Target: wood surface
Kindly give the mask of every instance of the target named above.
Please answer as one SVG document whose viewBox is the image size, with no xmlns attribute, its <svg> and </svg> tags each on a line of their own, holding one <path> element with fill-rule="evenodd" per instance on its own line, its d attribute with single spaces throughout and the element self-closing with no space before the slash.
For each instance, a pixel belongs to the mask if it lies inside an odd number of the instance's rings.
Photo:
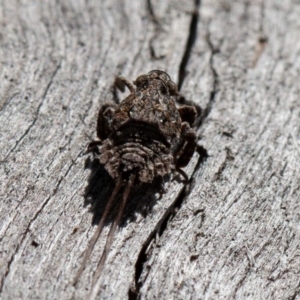
<svg viewBox="0 0 300 300">
<path fill-rule="evenodd" d="M 300 299 L 300 83 L 300 3 L 295 0 L 227 0 L 163 1 L 79 0 L 73 1 L 3 0 L 0 4 L 0 147 L 1 151 L 0 162 L 0 299 L 88 299 L 165 299 Z M 113 186 L 112 181 L 101 166 L 85 153 L 87 144 L 96 136 L 96 117 L 102 103 L 124 98 L 128 91 L 123 94 L 113 88 L 115 76 L 123 75 L 133 79 L 153 69 L 160 69 L 169 73 L 187 99 L 203 107 L 201 118 L 196 125 L 200 148 L 186 169 L 190 179 L 187 186 L 175 180 L 167 184 L 168 190 L 161 198 L 149 188 L 137 187 L 132 195 L 103 271 L 91 293 L 92 276 L 102 252 L 111 221 L 109 220 L 76 287 L 72 283 Z"/>
</svg>

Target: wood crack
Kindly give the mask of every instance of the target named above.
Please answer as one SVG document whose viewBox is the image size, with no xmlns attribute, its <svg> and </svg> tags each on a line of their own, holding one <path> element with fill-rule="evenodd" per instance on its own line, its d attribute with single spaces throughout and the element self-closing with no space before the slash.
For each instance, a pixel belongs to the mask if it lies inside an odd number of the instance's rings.
<svg viewBox="0 0 300 300">
<path fill-rule="evenodd" d="M 45 100 L 49 90 L 53 82 L 53 80 L 61 66 L 61 63 L 59 63 L 59 64 L 54 71 L 46 88 L 44 93 L 42 97 L 42 100 L 37 109 L 36 113 L 32 122 L 28 127 L 24 133 L 17 141 L 15 145 L 9 152 L 6 156 L 4 160 L 8 160 L 7 159 L 10 155 L 19 145 L 22 141 L 28 134 L 35 124 L 38 119 L 40 111 L 41 108 Z"/>
<path fill-rule="evenodd" d="M 193 189 L 194 185 L 194 177 L 203 162 L 207 159 L 208 155 L 207 150 L 203 147 L 198 145 L 197 151 L 200 155 L 197 161 L 196 165 L 188 183 L 184 186 L 179 194 L 173 203 L 168 209 L 154 230 L 152 231 L 147 240 L 142 247 L 135 265 L 135 281 L 134 288 L 130 288 L 128 292 L 128 298 L 132 300 L 138 299 L 139 297 L 142 286 L 142 282 L 138 282 L 143 271 L 143 267 L 148 258 L 146 253 L 153 239 L 157 233 L 161 236 L 167 228 L 168 221 L 177 214 L 184 200 L 189 196 Z M 188 63 L 191 52 L 197 37 L 197 30 L 199 19 L 200 0 L 195 0 L 195 8 L 191 19 L 190 28 L 185 50 L 179 67 L 178 88 L 180 89 L 184 81 L 186 74 L 186 67 Z M 210 107 L 205 109 L 205 113 L 200 116 L 201 121 L 197 122 L 195 127 L 199 128 L 210 111 L 214 102 L 218 81 L 218 76 L 213 66 L 213 56 L 215 52 L 211 51 L 211 55 L 210 64 L 214 78 L 213 85 L 213 91 L 211 95 L 209 103 Z M 151 0 L 147 0 L 149 13 L 152 17 L 154 23 L 158 24 L 153 11 Z"/>
<path fill-rule="evenodd" d="M 175 200 L 162 217 L 160 221 L 155 228 L 151 233 L 146 241 L 142 247 L 135 265 L 135 289 L 131 288 L 128 292 L 128 296 L 130 300 L 134 300 L 139 298 L 140 291 L 142 286 L 142 284 L 139 280 L 143 270 L 143 267 L 148 258 L 146 253 L 152 241 L 156 235 L 162 236 L 164 232 L 167 228 L 168 223 L 170 219 L 175 217 L 182 205 L 184 201 L 191 193 L 193 189 L 194 185 L 194 177 L 197 172 L 204 161 L 208 158 L 208 154 L 206 149 L 201 146 L 198 146 L 197 150 L 200 155 L 197 161 L 196 165 L 188 183 L 186 183 Z"/>
<path fill-rule="evenodd" d="M 154 12 L 153 6 L 151 0 L 147 0 L 146 3 L 147 1 L 147 7 L 148 13 L 150 17 L 150 18 L 154 24 L 159 26 L 159 22 Z"/>
<path fill-rule="evenodd" d="M 154 12 L 153 6 L 151 0 L 147 0 L 147 7 L 149 18 L 153 23 L 155 28 L 154 29 L 154 34 L 149 40 L 149 48 L 152 59 L 156 60 L 163 59 L 164 57 L 164 55 L 157 55 L 155 51 L 155 48 L 153 44 L 154 42 L 158 37 L 160 33 L 164 31 L 159 21 Z"/>
<path fill-rule="evenodd" d="M 186 45 L 186 49 L 185 50 L 179 67 L 178 82 L 178 89 L 180 90 L 186 76 L 186 67 L 188 63 L 189 59 L 191 55 L 192 49 L 194 45 L 197 38 L 197 31 L 199 19 L 199 12 L 201 1 L 199 0 L 195 0 L 195 7 L 191 20 L 189 34 Z"/>
<path fill-rule="evenodd" d="M 220 49 L 216 49 L 213 45 L 210 34 L 209 29 L 207 30 L 206 41 L 211 53 L 209 61 L 210 69 L 211 69 L 211 73 L 213 77 L 212 89 L 208 103 L 205 109 L 203 111 L 202 109 L 201 118 L 198 119 L 199 124 L 196 125 L 200 126 L 203 122 L 206 118 L 207 118 L 211 111 L 214 103 L 215 103 L 216 96 L 218 92 L 219 88 L 219 76 L 214 66 L 214 55 L 218 53 Z"/>
</svg>

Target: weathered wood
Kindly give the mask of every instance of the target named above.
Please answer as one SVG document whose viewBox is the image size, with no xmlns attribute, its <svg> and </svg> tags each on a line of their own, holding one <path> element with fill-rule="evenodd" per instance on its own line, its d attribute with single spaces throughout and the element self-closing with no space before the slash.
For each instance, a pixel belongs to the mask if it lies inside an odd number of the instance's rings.
<svg viewBox="0 0 300 300">
<path fill-rule="evenodd" d="M 2 299 L 84 299 L 89 295 L 92 275 L 100 258 L 110 223 L 106 227 L 77 286 L 73 287 L 72 282 L 89 241 L 96 228 L 92 218 L 98 218 L 111 190 L 111 182 L 103 170 L 94 165 L 83 155 L 90 136 L 95 137 L 96 116 L 101 103 L 114 100 L 113 84 L 115 75 L 121 74 L 133 78 L 152 69 L 164 69 L 176 81 L 182 83 L 181 92 L 203 107 L 203 117 L 198 129 L 201 156 L 196 154 L 186 170 L 192 179 L 188 187 L 174 181 L 169 184 L 168 192 L 161 198 L 139 188 L 132 198 L 93 296 L 102 299 L 279 299 L 300 299 L 299 207 L 300 105 L 299 93 L 300 7 L 297 1 L 228 1 L 224 0 L 186 1 L 24 1 L 7 0 L 0 4 L 0 31 L 1 71 L 0 96 L 1 152 L 0 289 Z M 90 211 L 89 201 L 100 203 L 94 213 Z"/>
</svg>

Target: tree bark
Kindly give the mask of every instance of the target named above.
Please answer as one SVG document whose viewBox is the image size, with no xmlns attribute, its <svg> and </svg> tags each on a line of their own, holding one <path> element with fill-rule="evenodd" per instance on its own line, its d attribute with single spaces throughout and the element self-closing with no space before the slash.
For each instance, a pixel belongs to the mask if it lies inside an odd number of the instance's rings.
<svg viewBox="0 0 300 300">
<path fill-rule="evenodd" d="M 0 219 L 0 291 L 2 299 L 85 299 L 90 295 L 95 299 L 300 299 L 300 207 L 299 203 L 300 189 L 300 101 L 299 97 L 300 49 L 300 6 L 297 1 L 261 0 L 130 1 L 104 0 L 71 1 L 3 0 L 0 5 L 0 33 L 1 69 L 0 100 L 1 146 L 0 169 L 1 186 Z M 196 124 L 199 148 L 186 169 L 190 179 L 186 185 L 175 180 L 168 183 L 168 190 L 161 198 L 147 189 L 137 187 L 132 195 L 104 268 L 91 295 L 92 276 L 100 259 L 111 222 L 109 220 L 76 287 L 72 283 L 113 186 L 113 182 L 101 166 L 84 153 L 90 140 L 96 137 L 96 117 L 102 103 L 127 96 L 113 89 L 115 75 L 124 75 L 132 79 L 153 69 L 165 70 L 177 82 L 186 98 L 202 107 L 201 120 Z"/>
</svg>

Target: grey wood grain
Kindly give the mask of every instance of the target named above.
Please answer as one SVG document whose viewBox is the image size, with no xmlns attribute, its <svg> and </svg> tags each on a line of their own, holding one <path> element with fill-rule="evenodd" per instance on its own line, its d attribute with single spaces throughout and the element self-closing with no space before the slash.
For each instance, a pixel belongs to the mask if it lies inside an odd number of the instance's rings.
<svg viewBox="0 0 300 300">
<path fill-rule="evenodd" d="M 139 188 L 132 197 L 103 271 L 92 294 L 97 299 L 300 299 L 299 207 L 300 105 L 298 80 L 300 67 L 299 20 L 300 7 L 297 1 L 262 0 L 246 1 L 116 1 L 23 1 L 5 0 L 0 3 L 0 51 L 1 63 L 0 86 L 0 150 L 0 216 L 0 290 L 2 299 L 85 299 L 90 295 L 92 276 L 101 255 L 109 227 L 109 221 L 76 287 L 71 284 L 112 187 L 112 182 L 101 168 L 92 163 L 84 152 L 90 139 L 95 137 L 96 115 L 102 103 L 125 97 L 122 93 L 115 94 L 112 88 L 116 74 L 134 78 L 155 68 L 167 71 L 176 82 L 180 82 L 182 94 L 202 107 L 202 119 L 197 126 L 200 148 L 186 169 L 191 179 L 187 187 L 175 181 L 169 182 L 167 193 L 161 198 Z"/>
</svg>

